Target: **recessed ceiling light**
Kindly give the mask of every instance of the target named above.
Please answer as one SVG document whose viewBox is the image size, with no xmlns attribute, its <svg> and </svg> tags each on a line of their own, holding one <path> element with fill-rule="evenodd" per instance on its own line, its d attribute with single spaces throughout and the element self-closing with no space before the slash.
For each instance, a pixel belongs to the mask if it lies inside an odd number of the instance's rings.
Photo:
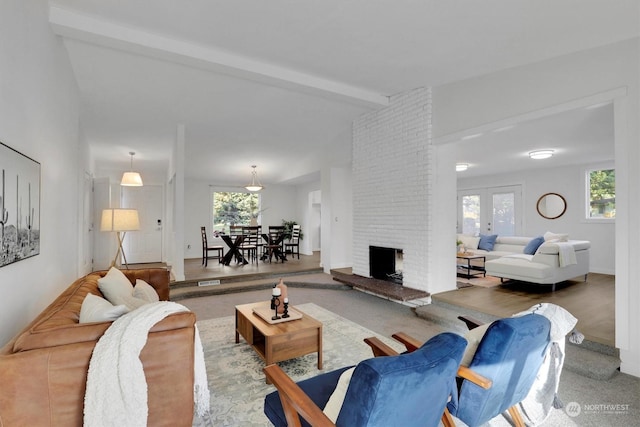
<svg viewBox="0 0 640 427">
<path fill-rule="evenodd" d="M 535 150 L 537 151 L 532 151 L 528 153 L 530 158 L 536 160 L 545 159 L 549 158 L 553 156 L 554 150 Z"/>
<path fill-rule="evenodd" d="M 466 163 L 457 163 L 456 166 L 456 171 L 458 172 L 465 171 L 467 170 L 469 165 Z"/>
</svg>

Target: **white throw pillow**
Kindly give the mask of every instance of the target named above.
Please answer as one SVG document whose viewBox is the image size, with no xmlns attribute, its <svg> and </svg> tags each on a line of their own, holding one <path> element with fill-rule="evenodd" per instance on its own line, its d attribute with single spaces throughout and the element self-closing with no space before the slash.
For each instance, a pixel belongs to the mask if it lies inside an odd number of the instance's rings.
<svg viewBox="0 0 640 427">
<path fill-rule="evenodd" d="M 108 301 L 114 305 L 126 304 L 125 300 L 133 295 L 133 286 L 127 277 L 121 271 L 114 267 L 112 267 L 104 277 L 98 279 L 98 285 L 101 292 Z"/>
<path fill-rule="evenodd" d="M 459 234 L 458 236 L 458 240 L 462 241 L 463 245 L 464 245 L 465 249 L 469 249 L 474 250 L 478 249 L 478 245 L 480 241 L 480 237 L 476 237 L 467 235 Z"/>
<path fill-rule="evenodd" d="M 478 346 L 484 335 L 491 323 L 486 323 L 468 331 L 464 336 L 468 343 L 462 358 L 461 363 L 462 366 L 468 367 L 473 359 Z"/>
<path fill-rule="evenodd" d="M 553 233 L 548 231 L 543 235 L 545 242 L 567 242 L 568 240 L 568 234 L 563 234 Z"/>
<path fill-rule="evenodd" d="M 79 323 L 87 323 L 96 322 L 113 321 L 130 311 L 125 305 L 115 306 L 103 298 L 89 293 L 86 296 L 81 306 Z"/>
<path fill-rule="evenodd" d="M 335 424 L 340 411 L 355 367 L 353 367 L 344 371 L 341 375 L 336 386 L 325 407 L 323 410 L 324 414 Z"/>
<path fill-rule="evenodd" d="M 143 280 L 137 278 L 133 291 L 133 297 L 141 299 L 146 301 L 150 303 L 159 301 L 159 297 L 156 291 L 153 287 Z"/>
</svg>

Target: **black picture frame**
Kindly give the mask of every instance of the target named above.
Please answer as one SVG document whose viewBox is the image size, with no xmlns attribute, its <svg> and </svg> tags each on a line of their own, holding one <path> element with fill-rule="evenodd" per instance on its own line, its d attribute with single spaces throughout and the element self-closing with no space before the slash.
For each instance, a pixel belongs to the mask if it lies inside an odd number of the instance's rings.
<svg viewBox="0 0 640 427">
<path fill-rule="evenodd" d="M 0 267 L 2 267 L 40 254 L 40 204 L 41 182 L 41 164 L 35 160 L 0 142 Z"/>
</svg>

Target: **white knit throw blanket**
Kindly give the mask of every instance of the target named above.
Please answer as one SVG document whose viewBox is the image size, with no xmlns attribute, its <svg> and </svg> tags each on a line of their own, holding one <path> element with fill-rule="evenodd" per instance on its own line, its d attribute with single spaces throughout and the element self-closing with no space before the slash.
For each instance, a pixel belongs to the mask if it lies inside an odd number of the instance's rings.
<svg viewBox="0 0 640 427">
<path fill-rule="evenodd" d="M 147 426 L 148 402 L 147 384 L 139 355 L 147 340 L 148 333 L 152 326 L 170 314 L 180 312 L 189 311 L 186 307 L 172 302 L 162 301 L 145 305 L 122 316 L 114 322 L 96 344 L 90 362 L 86 387 L 84 407 L 84 426 L 90 427 L 107 426 Z M 202 417 L 209 408 L 209 393 L 203 351 L 198 331 L 196 326 L 194 345 L 194 398 L 196 413 Z"/>
</svg>

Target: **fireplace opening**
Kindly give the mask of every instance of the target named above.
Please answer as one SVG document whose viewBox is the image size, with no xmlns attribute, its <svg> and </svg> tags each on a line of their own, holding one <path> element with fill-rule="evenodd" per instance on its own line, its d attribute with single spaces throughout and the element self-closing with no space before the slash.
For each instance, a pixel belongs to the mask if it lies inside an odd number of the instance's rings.
<svg viewBox="0 0 640 427">
<path fill-rule="evenodd" d="M 403 254 L 402 249 L 373 246 L 369 246 L 370 277 L 391 282 L 402 285 L 403 281 L 402 265 L 403 261 Z"/>
</svg>

